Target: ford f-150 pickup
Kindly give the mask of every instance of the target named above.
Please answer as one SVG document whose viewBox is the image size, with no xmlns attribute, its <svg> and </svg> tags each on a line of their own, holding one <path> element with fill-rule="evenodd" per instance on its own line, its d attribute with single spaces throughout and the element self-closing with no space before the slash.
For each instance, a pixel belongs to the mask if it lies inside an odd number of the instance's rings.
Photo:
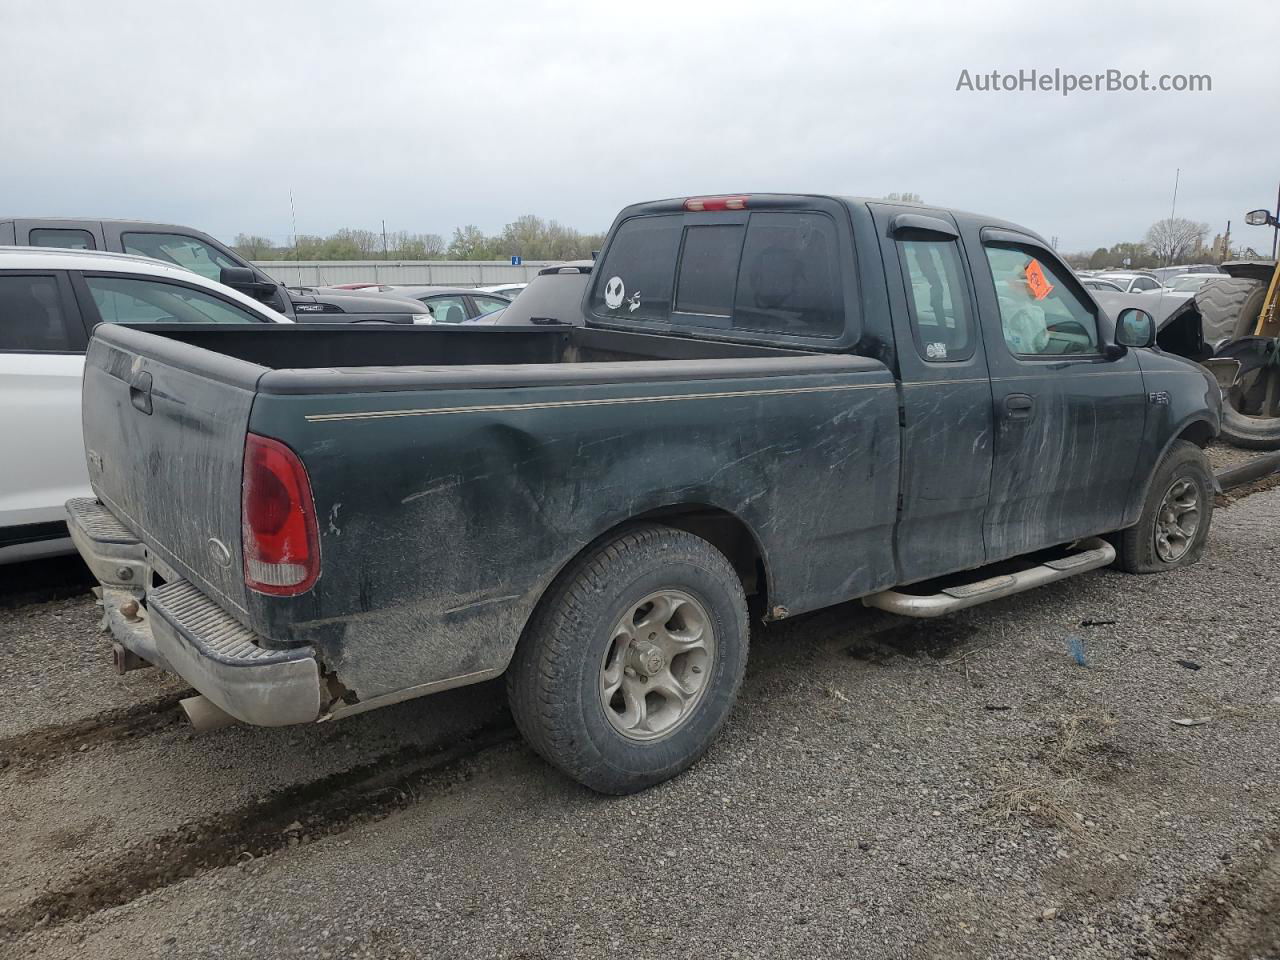
<svg viewBox="0 0 1280 960">
<path fill-rule="evenodd" d="M 1220 389 L 1202 368 L 1156 349 L 1153 318 L 1138 308 L 1109 317 L 1040 236 L 1006 221 L 932 207 L 821 196 L 759 194 L 678 199 L 630 206 L 615 220 L 583 296 L 583 328 L 97 327 L 87 355 L 83 406 L 85 447 L 95 497 L 68 502 L 69 529 L 98 578 L 124 667 L 149 663 L 177 672 L 201 692 L 192 709 L 266 726 L 325 720 L 505 674 L 513 713 L 529 744 L 568 774 L 600 792 L 631 792 L 675 775 L 707 751 L 733 705 L 747 660 L 749 613 L 773 620 L 852 600 L 908 616 L 935 616 L 1112 563 L 1137 573 L 1193 563 L 1205 548 L 1214 484 L 1201 449 L 1220 429 Z"/>
</svg>

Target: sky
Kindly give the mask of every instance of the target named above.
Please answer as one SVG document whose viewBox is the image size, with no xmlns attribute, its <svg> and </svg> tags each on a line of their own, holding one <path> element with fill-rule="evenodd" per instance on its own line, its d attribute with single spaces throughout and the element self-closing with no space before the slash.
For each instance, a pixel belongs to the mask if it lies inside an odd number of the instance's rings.
<svg viewBox="0 0 1280 960">
<path fill-rule="evenodd" d="M 90 216 L 182 222 L 229 241 L 243 231 L 277 240 L 349 227 L 449 234 L 457 224 L 476 224 L 489 233 L 527 212 L 590 232 L 604 230 L 622 205 L 647 199 L 714 193 L 802 191 L 876 197 L 909 190 L 930 203 L 983 212 L 1024 224 L 1071 252 L 1141 238 L 1152 222 L 1169 215 L 1179 169 L 1176 213 L 1210 225 L 1210 238 L 1232 220 L 1233 239 L 1270 250 L 1270 230 L 1243 225 L 1246 210 L 1275 206 L 1280 177 L 1280 2 L 1235 0 L 1228 15 L 1202 3 L 1024 2 L 735 2 L 556 3 L 228 0 L 189 4 L 143 0 L 0 0 L 0 61 L 6 68 L 0 103 L 0 216 Z M 1208 74 L 1209 92 L 1023 92 L 956 90 L 962 76 L 1056 69 L 1069 73 Z"/>
</svg>

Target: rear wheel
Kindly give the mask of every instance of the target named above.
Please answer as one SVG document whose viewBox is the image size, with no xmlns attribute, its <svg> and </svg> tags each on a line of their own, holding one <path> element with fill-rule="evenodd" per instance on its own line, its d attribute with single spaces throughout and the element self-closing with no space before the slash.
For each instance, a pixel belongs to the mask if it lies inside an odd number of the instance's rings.
<svg viewBox="0 0 1280 960">
<path fill-rule="evenodd" d="M 695 763 L 713 743 L 729 714 L 743 676 L 748 651 L 748 619 L 742 584 L 728 560 L 707 541 L 683 531 L 656 525 L 637 527 L 594 547 L 570 565 L 548 592 L 526 631 L 508 671 L 508 694 L 515 721 L 528 742 L 547 760 L 594 791 L 629 794 L 670 778 Z"/>
<path fill-rule="evenodd" d="M 1120 533 L 1118 539 L 1118 564 L 1129 573 L 1149 573 L 1160 572 L 1196 562 L 1203 553 L 1211 523 L 1213 508 L 1213 485 L 1208 461 L 1201 449 L 1186 441 L 1175 441 L 1152 477 L 1140 519 L 1136 525 Z"/>
</svg>

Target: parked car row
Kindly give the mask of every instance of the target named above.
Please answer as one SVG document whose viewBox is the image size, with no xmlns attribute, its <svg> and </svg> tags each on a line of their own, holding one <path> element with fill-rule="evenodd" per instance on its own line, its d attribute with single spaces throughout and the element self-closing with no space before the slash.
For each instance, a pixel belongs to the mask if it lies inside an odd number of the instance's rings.
<svg viewBox="0 0 1280 960">
<path fill-rule="evenodd" d="M 0 409 L 0 448 L 5 450 L 4 484 L 0 485 L 0 563 L 70 551 L 62 505 L 68 497 L 88 494 L 89 484 L 81 433 L 81 384 L 86 343 L 98 323 L 263 325 L 292 323 L 291 319 L 249 296 L 188 269 L 142 256 L 70 250 L 38 250 L 0 247 Z"/>
<path fill-rule="evenodd" d="M 223 283 L 288 316 L 312 322 L 458 323 L 505 307 L 522 284 L 506 284 L 481 289 L 438 287 L 402 287 L 373 283 L 350 283 L 333 286 L 286 287 L 206 233 L 187 226 L 140 221 L 54 218 L 0 218 L 0 246 L 7 245 L 117 252 L 144 256 L 181 266 L 205 278 Z"/>
<path fill-rule="evenodd" d="M 19 219 L 0 220 L 0 352 L 0 401 L 7 413 L 0 428 L 0 446 L 22 454 L 9 458 L 0 495 L 0 563 L 72 551 L 61 506 L 68 497 L 89 494 L 81 431 L 81 382 L 85 348 L 94 327 L 105 322 L 136 324 L 271 324 L 275 323 L 411 325 L 495 323 L 525 284 L 508 284 L 487 288 L 346 284 L 335 287 L 284 287 L 208 235 L 187 227 L 136 221 Z M 554 313 L 558 322 L 579 322 L 582 285 L 561 291 L 554 307 L 548 306 L 544 279 L 521 320 L 512 315 L 508 323 L 535 323 Z M 584 276 L 590 261 L 569 271 Z"/>
</svg>

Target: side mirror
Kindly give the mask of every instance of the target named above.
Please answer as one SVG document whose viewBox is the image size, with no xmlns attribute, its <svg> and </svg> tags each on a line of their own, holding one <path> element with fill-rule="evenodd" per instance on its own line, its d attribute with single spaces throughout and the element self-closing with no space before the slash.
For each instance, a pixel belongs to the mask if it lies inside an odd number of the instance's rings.
<svg viewBox="0 0 1280 960">
<path fill-rule="evenodd" d="M 219 281 L 223 284 L 243 292 L 266 293 L 272 292 L 275 288 L 274 284 L 262 281 L 253 269 L 246 267 L 222 267 L 219 276 Z"/>
<path fill-rule="evenodd" d="M 1275 225 L 1276 222 L 1270 211 L 1266 209 L 1256 209 L 1248 212 L 1245 216 L 1245 222 L 1249 225 L 1260 226 Z"/>
<path fill-rule="evenodd" d="M 1118 314 L 1116 328 L 1116 344 L 1125 347 L 1151 347 L 1155 344 L 1156 330 L 1155 321 L 1150 313 L 1138 308 L 1126 308 Z"/>
</svg>

